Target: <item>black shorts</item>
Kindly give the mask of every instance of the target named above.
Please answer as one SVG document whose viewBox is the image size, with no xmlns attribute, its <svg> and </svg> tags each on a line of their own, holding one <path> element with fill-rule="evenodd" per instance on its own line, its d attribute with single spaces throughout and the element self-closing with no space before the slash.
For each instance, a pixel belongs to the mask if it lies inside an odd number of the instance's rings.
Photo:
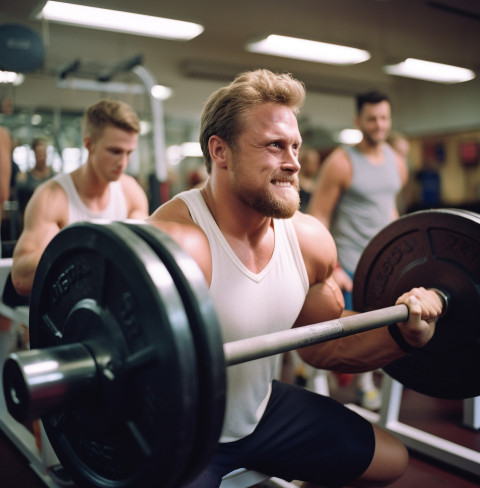
<svg viewBox="0 0 480 488">
<path fill-rule="evenodd" d="M 312 392 L 304 388 L 274 381 L 271 396 L 264 415 L 253 433 L 237 441 L 228 443 L 220 443 L 210 463 L 198 477 L 186 486 L 190 488 L 217 488 L 223 476 L 237 468 L 247 468 L 290 481 L 295 479 L 331 487 L 340 487 L 357 478 L 367 469 L 373 457 L 375 446 L 373 427 L 368 421 L 333 399 Z"/>
</svg>

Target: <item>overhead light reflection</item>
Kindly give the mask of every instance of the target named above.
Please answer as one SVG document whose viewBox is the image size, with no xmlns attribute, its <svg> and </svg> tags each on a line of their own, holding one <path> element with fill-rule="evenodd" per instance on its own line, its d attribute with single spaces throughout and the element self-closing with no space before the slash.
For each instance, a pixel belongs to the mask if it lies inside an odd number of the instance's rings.
<svg viewBox="0 0 480 488">
<path fill-rule="evenodd" d="M 341 45 L 331 44 L 315 41 L 272 34 L 265 38 L 257 42 L 251 42 L 246 45 L 246 50 L 252 52 L 286 57 L 322 63 L 340 65 L 350 65 L 360 63 L 368 60 L 371 56 L 368 51 Z"/>
<path fill-rule="evenodd" d="M 340 131 L 337 137 L 338 141 L 343 144 L 357 144 L 362 141 L 363 136 L 361 131 L 357 129 L 342 129 L 344 130 Z"/>
<path fill-rule="evenodd" d="M 9 84 L 13 84 L 14 86 L 18 86 L 22 84 L 24 81 L 25 77 L 22 73 L 18 73 L 9 71 L 0 71 L 0 83 Z"/>
<path fill-rule="evenodd" d="M 406 60 L 397 64 L 389 65 L 384 66 L 384 71 L 389 74 L 395 75 L 448 84 L 455 83 L 465 82 L 475 78 L 475 74 L 472 70 L 460 67 L 438 63 L 421 60 L 413 58 L 407 58 Z"/>
<path fill-rule="evenodd" d="M 205 28 L 201 25 L 188 22 L 121 11 L 53 1 L 48 1 L 38 17 L 55 22 L 92 28 L 135 34 L 145 36 L 176 40 L 189 40 L 201 34 Z"/>
</svg>

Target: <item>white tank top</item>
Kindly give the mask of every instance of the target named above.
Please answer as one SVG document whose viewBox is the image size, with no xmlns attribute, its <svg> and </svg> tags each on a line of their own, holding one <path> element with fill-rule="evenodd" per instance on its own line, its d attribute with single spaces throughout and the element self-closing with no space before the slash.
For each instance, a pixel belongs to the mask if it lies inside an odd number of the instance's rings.
<svg viewBox="0 0 480 488">
<path fill-rule="evenodd" d="M 83 202 L 76 189 L 70 174 L 60 173 L 51 179 L 55 181 L 63 188 L 67 195 L 68 203 L 68 224 L 83 221 L 90 221 L 98 219 L 115 220 L 124 220 L 128 218 L 126 199 L 119 181 L 110 183 L 110 200 L 107 207 L 103 211 L 95 212 L 88 208 Z"/>
<path fill-rule="evenodd" d="M 291 219 L 274 220 L 275 246 L 271 259 L 265 268 L 259 273 L 253 273 L 243 264 L 230 247 L 213 218 L 199 190 L 192 190 L 176 195 L 186 203 L 194 222 L 202 228 L 208 237 L 212 255 L 212 278 L 210 292 L 220 324 L 224 343 L 291 328 L 302 307 L 309 288 L 308 277 L 295 231 Z M 220 442 L 229 442 L 237 440 L 249 434 L 254 430 L 265 410 L 270 395 L 272 379 L 279 377 L 281 356 L 277 355 L 227 367 L 227 399 L 225 420 Z"/>
</svg>

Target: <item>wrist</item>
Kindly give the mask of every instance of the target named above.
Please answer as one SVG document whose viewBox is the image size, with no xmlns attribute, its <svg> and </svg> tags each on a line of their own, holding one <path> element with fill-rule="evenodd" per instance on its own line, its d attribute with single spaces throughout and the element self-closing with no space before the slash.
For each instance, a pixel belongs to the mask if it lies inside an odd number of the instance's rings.
<svg viewBox="0 0 480 488">
<path fill-rule="evenodd" d="M 403 352 L 408 353 L 414 352 L 420 348 L 415 347 L 408 343 L 401 332 L 396 323 L 388 325 L 388 330 L 391 336 Z"/>
<path fill-rule="evenodd" d="M 428 288 L 428 290 L 434 291 L 439 297 L 442 303 L 442 310 L 441 314 L 437 316 L 436 320 L 440 319 L 441 318 L 446 315 L 449 303 L 449 298 L 447 294 L 441 290 L 440 290 L 436 288 Z"/>
</svg>

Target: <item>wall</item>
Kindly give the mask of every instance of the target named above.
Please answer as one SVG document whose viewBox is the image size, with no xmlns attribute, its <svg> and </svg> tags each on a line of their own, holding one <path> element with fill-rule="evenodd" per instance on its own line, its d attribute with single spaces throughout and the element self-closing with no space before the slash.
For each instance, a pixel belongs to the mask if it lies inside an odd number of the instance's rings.
<svg viewBox="0 0 480 488">
<path fill-rule="evenodd" d="M 480 207 L 480 163 L 473 167 L 464 167 L 460 161 L 460 143 L 466 141 L 475 141 L 480 145 L 480 128 L 476 130 L 455 132 L 446 132 L 409 138 L 411 145 L 409 160 L 411 175 L 409 186 L 407 206 L 419 204 L 421 200 L 420 195 L 420 183 L 415 179 L 415 175 L 427 163 L 425 151 L 426 145 L 434 145 L 443 149 L 443 161 L 437 160 L 437 165 L 440 176 L 441 205 L 446 206 L 454 206 Z"/>
</svg>

